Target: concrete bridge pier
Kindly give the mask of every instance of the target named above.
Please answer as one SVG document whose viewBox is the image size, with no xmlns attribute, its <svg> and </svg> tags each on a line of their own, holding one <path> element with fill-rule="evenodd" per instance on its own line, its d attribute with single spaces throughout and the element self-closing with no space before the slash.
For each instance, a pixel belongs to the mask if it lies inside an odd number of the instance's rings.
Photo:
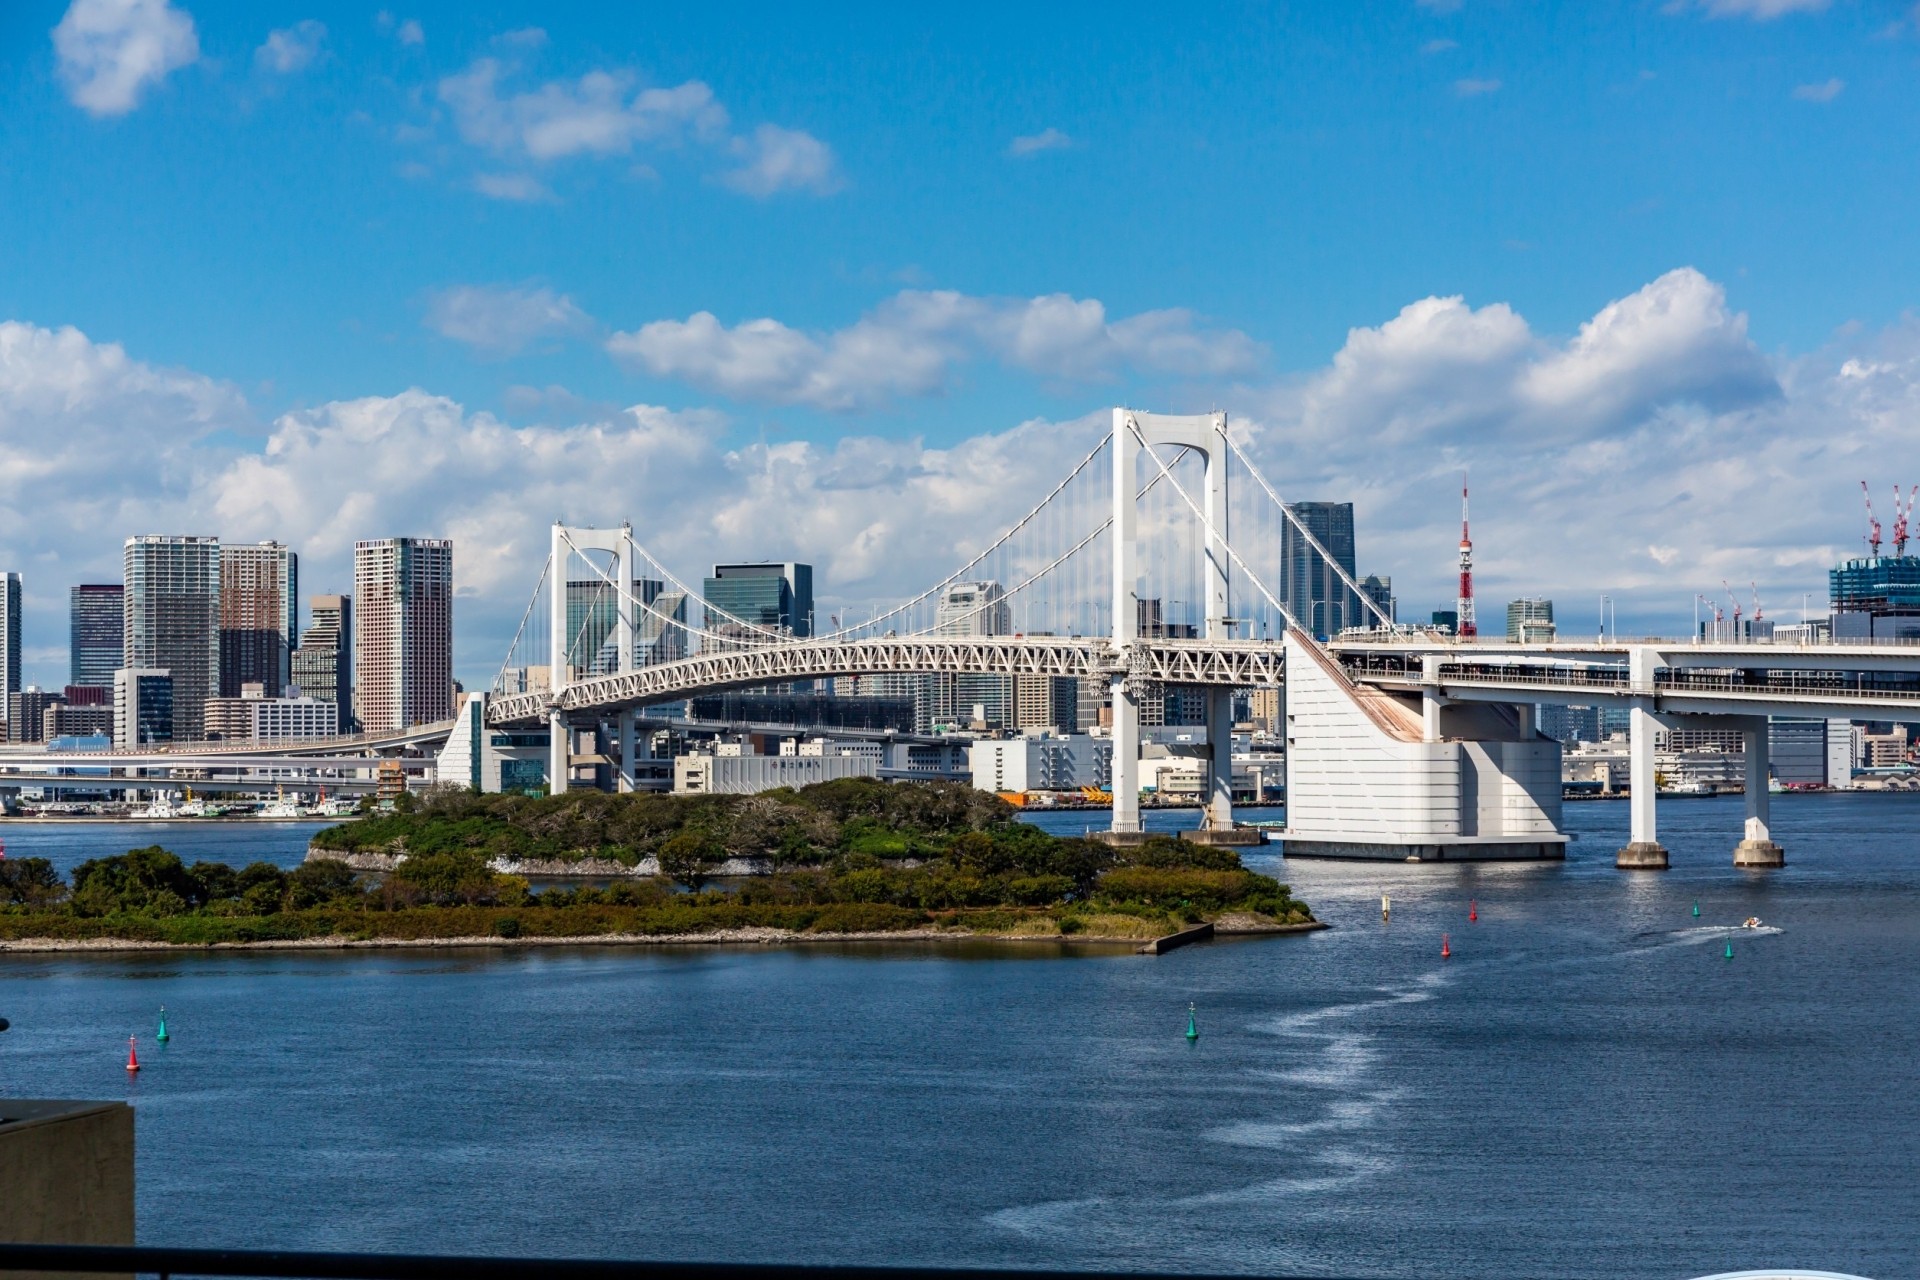
<svg viewBox="0 0 1920 1280">
<path fill-rule="evenodd" d="M 616 790 L 622 794 L 634 792 L 636 783 L 636 710 L 628 709 L 618 713 L 615 718 L 615 726 L 618 739 L 618 757 L 619 763 Z"/>
<path fill-rule="evenodd" d="M 1631 707 L 1629 729 L 1630 842 L 1617 853 L 1616 867 L 1637 870 L 1668 869 L 1669 851 L 1657 841 L 1655 818 L 1657 783 L 1655 775 L 1655 746 L 1658 723 L 1652 709 L 1656 652 L 1640 646 L 1630 650 L 1630 686 L 1637 695 Z"/>
<path fill-rule="evenodd" d="M 1770 834 L 1769 749 L 1768 722 L 1765 717 L 1752 717 L 1742 728 L 1745 757 L 1745 821 L 1743 838 L 1733 851 L 1735 867 L 1763 869 L 1784 867 L 1785 861 L 1783 848 L 1773 841 Z"/>
</svg>

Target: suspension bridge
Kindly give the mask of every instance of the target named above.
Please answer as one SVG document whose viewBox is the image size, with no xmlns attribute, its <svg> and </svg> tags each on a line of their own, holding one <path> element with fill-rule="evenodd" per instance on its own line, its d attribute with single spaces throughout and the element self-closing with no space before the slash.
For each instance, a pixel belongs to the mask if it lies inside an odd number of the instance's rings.
<svg viewBox="0 0 1920 1280">
<path fill-rule="evenodd" d="M 1532 724 L 1539 701 L 1621 705 L 1631 708 L 1632 839 L 1618 859 L 1623 867 L 1666 866 L 1654 823 L 1654 733 L 1681 724 L 1739 730 L 1748 744 L 1747 820 L 1735 861 L 1779 866 L 1767 811 L 1766 717 L 1777 714 L 1920 720 L 1920 651 L 1837 645 L 1703 645 L 1694 640 L 1576 645 L 1472 643 L 1397 625 L 1251 461 L 1221 413 L 1177 417 L 1118 408 L 1096 445 L 1024 515 L 915 597 L 817 635 L 729 612 L 646 549 L 632 530 L 553 526 L 549 556 L 483 711 L 493 728 L 545 727 L 550 788 L 567 788 L 575 729 L 603 725 L 616 745 L 618 788 L 634 787 L 637 712 L 704 693 L 850 677 L 974 676 L 1066 678 L 1103 684 L 1112 709 L 1112 839 L 1138 839 L 1142 701 L 1169 687 L 1193 690 L 1204 703 L 1203 818 L 1194 838 L 1238 843 L 1229 785 L 1232 692 L 1287 685 L 1288 854 L 1416 860 L 1561 857 L 1560 747 Z"/>
</svg>

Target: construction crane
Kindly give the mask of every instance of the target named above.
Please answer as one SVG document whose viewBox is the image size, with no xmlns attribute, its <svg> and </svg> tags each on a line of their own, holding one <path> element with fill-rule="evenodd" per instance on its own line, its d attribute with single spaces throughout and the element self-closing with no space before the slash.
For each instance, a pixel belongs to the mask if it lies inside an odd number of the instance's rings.
<svg viewBox="0 0 1920 1280">
<path fill-rule="evenodd" d="M 1727 581 L 1723 578 L 1723 586 L 1733 606 L 1731 640 L 1737 642 L 1742 638 L 1741 625 L 1742 607 Z"/>
<path fill-rule="evenodd" d="M 1757 590 L 1757 582 L 1750 582 L 1754 605 L 1754 610 L 1752 616 L 1752 623 L 1756 625 L 1763 620 L 1763 606 Z"/>
<path fill-rule="evenodd" d="M 1871 557 L 1878 558 L 1882 541 L 1882 526 L 1872 510 L 1870 493 L 1866 480 L 1861 480 L 1861 486 L 1865 497 L 1869 526 L 1868 539 Z"/>
<path fill-rule="evenodd" d="M 1920 485 L 1913 486 L 1903 506 L 1898 484 L 1894 492 L 1895 510 L 1896 514 L 1892 537 L 1896 557 L 1904 557 L 1906 545 L 1909 539 L 1911 518 L 1914 508 L 1914 496 L 1920 493 Z"/>
</svg>

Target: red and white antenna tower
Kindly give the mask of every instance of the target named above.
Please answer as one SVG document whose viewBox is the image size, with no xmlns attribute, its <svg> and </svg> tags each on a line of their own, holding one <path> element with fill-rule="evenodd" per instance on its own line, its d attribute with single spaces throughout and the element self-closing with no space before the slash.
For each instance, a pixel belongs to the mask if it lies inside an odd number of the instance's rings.
<svg viewBox="0 0 1920 1280">
<path fill-rule="evenodd" d="M 1459 548 L 1459 577 L 1456 634 L 1461 638 L 1470 640 L 1478 636 L 1475 619 L 1472 574 L 1472 544 L 1469 531 L 1468 510 L 1468 487 L 1463 474 L 1462 505 L 1462 532 Z"/>
<path fill-rule="evenodd" d="M 1871 557 L 1878 558 L 1882 541 L 1882 525 L 1872 511 L 1870 492 L 1867 483 L 1864 479 L 1861 484 L 1865 498 L 1869 523 L 1868 539 Z"/>
</svg>

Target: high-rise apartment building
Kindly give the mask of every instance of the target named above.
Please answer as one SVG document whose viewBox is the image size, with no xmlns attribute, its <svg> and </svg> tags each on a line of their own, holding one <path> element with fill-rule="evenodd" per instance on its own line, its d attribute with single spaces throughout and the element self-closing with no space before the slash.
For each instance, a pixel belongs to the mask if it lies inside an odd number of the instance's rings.
<svg viewBox="0 0 1920 1280">
<path fill-rule="evenodd" d="M 0 701 L 23 690 L 24 684 L 21 670 L 22 650 L 22 578 L 17 571 L 0 571 Z"/>
<path fill-rule="evenodd" d="M 124 627 L 123 666 L 171 675 L 171 734 L 176 741 L 197 741 L 203 737 L 203 704 L 218 693 L 220 645 L 220 547 L 218 537 L 142 535 L 127 539 L 124 549 L 123 609 Z"/>
<path fill-rule="evenodd" d="M 239 696 L 243 685 L 258 682 L 270 696 L 280 696 L 291 681 L 291 652 L 297 640 L 298 556 L 283 544 L 271 541 L 255 544 L 223 544 L 220 548 L 220 612 L 219 695 L 228 698 Z"/>
<path fill-rule="evenodd" d="M 83 584 L 72 587 L 70 593 L 70 685 L 111 689 L 114 673 L 123 664 L 125 627 L 123 586 L 119 584 Z"/>
<path fill-rule="evenodd" d="M 444 539 L 393 538 L 356 542 L 353 644 L 353 701 L 355 722 L 366 732 L 385 732 L 453 717 L 452 632 L 452 542 Z"/>
<path fill-rule="evenodd" d="M 352 596 L 334 594 L 312 596 L 310 602 L 311 620 L 291 658 L 292 682 L 303 695 L 336 707 L 336 722 L 344 732 L 352 725 Z"/>
</svg>

